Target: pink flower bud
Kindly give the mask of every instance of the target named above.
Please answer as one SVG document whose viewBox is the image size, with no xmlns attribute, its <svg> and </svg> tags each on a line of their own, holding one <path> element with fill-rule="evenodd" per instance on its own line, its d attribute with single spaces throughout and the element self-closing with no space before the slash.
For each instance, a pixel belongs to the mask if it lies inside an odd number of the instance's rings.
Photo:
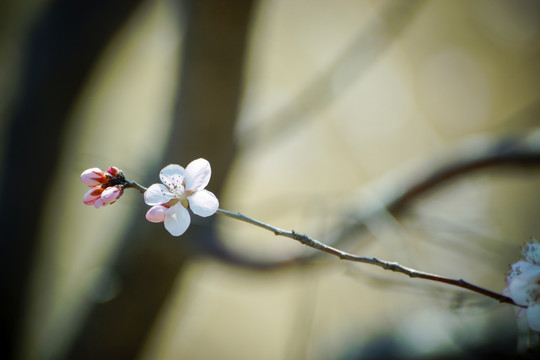
<svg viewBox="0 0 540 360">
<path fill-rule="evenodd" d="M 99 205 L 103 206 L 108 205 L 113 203 L 122 195 L 123 191 L 123 187 L 118 185 L 116 186 L 112 186 L 107 188 L 102 192 L 101 197 L 101 201 Z"/>
<path fill-rule="evenodd" d="M 96 201 L 97 200 L 101 198 L 101 195 L 104 190 L 102 187 L 98 186 L 94 186 L 84 195 L 83 200 L 84 204 L 89 205 L 94 205 Z"/>
<path fill-rule="evenodd" d="M 81 181 L 85 184 L 89 186 L 94 186 L 106 183 L 109 179 L 109 175 L 98 168 L 92 168 L 84 171 L 81 175 Z"/>
<path fill-rule="evenodd" d="M 165 218 L 167 212 L 167 208 L 161 205 L 157 205 L 152 207 L 148 210 L 146 214 L 146 218 L 148 221 L 156 223 L 163 222 Z"/>
<path fill-rule="evenodd" d="M 104 206 L 103 202 L 101 198 L 101 197 L 97 199 L 96 199 L 93 205 L 97 209 L 103 206 Z"/>
<path fill-rule="evenodd" d="M 116 167 L 112 166 L 108 168 L 107 172 L 113 176 L 115 176 L 122 170 L 120 170 Z"/>
</svg>

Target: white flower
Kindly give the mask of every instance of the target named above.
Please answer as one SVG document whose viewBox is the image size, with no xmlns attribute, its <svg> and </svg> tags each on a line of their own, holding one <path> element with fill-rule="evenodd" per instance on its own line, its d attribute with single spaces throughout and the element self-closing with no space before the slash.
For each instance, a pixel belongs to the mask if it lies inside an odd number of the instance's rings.
<svg viewBox="0 0 540 360">
<path fill-rule="evenodd" d="M 533 239 L 533 240 L 522 249 L 522 255 L 523 259 L 511 265 L 511 270 L 506 279 L 508 284 L 503 293 L 511 298 L 518 305 L 528 306 L 518 311 L 518 316 L 522 316 L 526 314 L 529 325 L 534 331 L 540 331 L 540 244 Z"/>
<path fill-rule="evenodd" d="M 211 192 L 204 189 L 208 184 L 211 176 L 211 167 L 207 160 L 201 158 L 191 162 L 185 169 L 179 165 L 171 164 L 162 169 L 160 173 L 160 179 L 163 184 L 152 184 L 144 194 L 145 203 L 152 206 L 146 214 L 146 219 L 152 222 L 163 222 L 166 229 L 174 236 L 180 236 L 186 231 L 190 223 L 190 216 L 187 209 L 189 208 L 197 215 L 204 217 L 212 215 L 216 212 L 219 206 L 218 198 Z"/>
</svg>

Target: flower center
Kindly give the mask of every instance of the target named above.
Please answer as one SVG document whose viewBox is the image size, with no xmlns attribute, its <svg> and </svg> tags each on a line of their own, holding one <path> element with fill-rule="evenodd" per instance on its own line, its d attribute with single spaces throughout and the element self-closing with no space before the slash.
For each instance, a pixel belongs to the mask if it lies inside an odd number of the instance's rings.
<svg viewBox="0 0 540 360">
<path fill-rule="evenodd" d="M 173 189 L 172 190 L 173 195 L 181 202 L 182 202 L 185 200 L 187 200 L 187 195 L 185 191 L 183 186 L 180 186 L 180 187 Z"/>
<path fill-rule="evenodd" d="M 189 204 L 188 200 L 187 199 L 188 196 L 183 187 L 182 188 L 175 192 L 174 194 L 180 203 L 186 208 L 188 208 Z"/>
<path fill-rule="evenodd" d="M 187 198 L 193 194 L 195 192 L 192 190 L 185 190 L 185 184 L 183 181 L 182 184 L 178 186 L 173 187 L 169 189 L 171 192 L 175 197 L 175 198 L 170 200 L 167 204 L 169 207 L 174 205 L 179 202 L 186 208 L 190 207 L 189 206 L 189 202 Z"/>
</svg>

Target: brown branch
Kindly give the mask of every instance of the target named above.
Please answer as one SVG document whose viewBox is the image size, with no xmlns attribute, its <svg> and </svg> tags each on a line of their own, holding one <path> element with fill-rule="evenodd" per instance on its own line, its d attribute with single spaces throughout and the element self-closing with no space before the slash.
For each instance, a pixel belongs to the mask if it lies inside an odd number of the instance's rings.
<svg viewBox="0 0 540 360">
<path fill-rule="evenodd" d="M 132 188 L 138 190 L 142 195 L 147 189 L 147 188 L 141 185 L 136 182 L 132 181 L 126 181 L 124 188 Z"/>
<path fill-rule="evenodd" d="M 453 279 L 412 269 L 401 265 L 395 262 L 389 262 L 373 257 L 364 257 L 348 253 L 327 245 L 304 234 L 297 233 L 293 230 L 289 231 L 281 229 L 246 216 L 240 213 L 234 213 L 218 208 L 217 213 L 257 226 L 272 232 L 277 236 L 287 237 L 298 241 L 302 244 L 323 252 L 336 256 L 343 260 L 364 263 L 374 265 L 384 269 L 405 274 L 412 278 L 418 278 L 442 283 L 466 289 L 494 299 L 502 303 L 506 303 L 518 306 L 511 298 L 473 284 L 461 279 Z"/>
</svg>

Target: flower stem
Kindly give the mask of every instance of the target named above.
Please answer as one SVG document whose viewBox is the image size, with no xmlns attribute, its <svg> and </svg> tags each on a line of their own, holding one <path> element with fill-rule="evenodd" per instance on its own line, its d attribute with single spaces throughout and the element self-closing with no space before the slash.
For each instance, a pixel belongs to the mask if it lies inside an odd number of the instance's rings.
<svg viewBox="0 0 540 360">
<path fill-rule="evenodd" d="M 123 186 L 126 188 L 133 188 L 137 190 L 142 194 L 147 190 L 147 188 L 133 181 L 126 181 L 125 185 Z"/>
</svg>

